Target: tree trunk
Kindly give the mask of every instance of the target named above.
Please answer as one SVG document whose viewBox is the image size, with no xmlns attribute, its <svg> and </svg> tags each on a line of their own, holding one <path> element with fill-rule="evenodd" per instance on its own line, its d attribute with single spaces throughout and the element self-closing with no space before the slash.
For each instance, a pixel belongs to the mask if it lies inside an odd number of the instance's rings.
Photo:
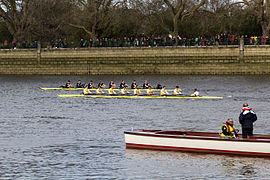
<svg viewBox="0 0 270 180">
<path fill-rule="evenodd" d="M 260 25 L 261 23 L 262 33 L 264 37 L 267 37 L 268 36 L 269 38 L 270 34 L 270 30 L 269 25 L 266 25 L 269 23 L 265 22 L 261 22 Z M 265 19 L 264 21 L 266 21 Z"/>
<path fill-rule="evenodd" d="M 96 40 L 97 36 L 96 35 L 96 24 L 95 22 L 92 26 L 91 31 L 92 31 L 91 35 L 90 35 L 93 40 Z"/>
<path fill-rule="evenodd" d="M 23 28 L 18 27 L 13 35 L 13 41 L 18 42 L 22 42 L 27 39 L 27 30 L 25 29 L 21 29 Z"/>
<path fill-rule="evenodd" d="M 176 41 L 176 45 L 178 45 L 178 39 L 177 39 L 179 31 L 178 28 L 178 18 L 176 15 L 173 20 L 173 27 L 174 25 L 173 35 Z"/>
<path fill-rule="evenodd" d="M 262 29 L 262 33 L 265 38 L 267 35 L 267 31 L 265 26 L 263 25 L 261 25 Z"/>
<path fill-rule="evenodd" d="M 97 21 L 97 14 L 98 14 L 97 10 L 95 10 L 95 14 L 93 16 L 93 22 L 91 30 L 92 31 L 91 38 L 95 40 L 97 37 L 96 33 Z"/>
</svg>

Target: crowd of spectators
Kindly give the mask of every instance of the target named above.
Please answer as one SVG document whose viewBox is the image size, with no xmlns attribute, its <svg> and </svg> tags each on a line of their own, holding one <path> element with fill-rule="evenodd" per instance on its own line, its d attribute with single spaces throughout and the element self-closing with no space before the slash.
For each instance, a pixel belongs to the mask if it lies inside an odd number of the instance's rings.
<svg viewBox="0 0 270 180">
<path fill-rule="evenodd" d="M 28 42 L 29 41 L 19 42 L 14 42 L 16 41 L 8 42 L 6 39 L 4 42 L 0 42 L 0 48 L 3 49 L 15 49 L 19 48 L 23 49 L 28 48 L 37 48 L 38 46 L 38 41 L 34 41 Z"/>
<path fill-rule="evenodd" d="M 233 34 L 220 34 L 213 38 L 209 38 L 199 37 L 189 39 L 180 37 L 174 37 L 170 35 L 166 37 L 159 37 L 153 38 L 145 37 L 137 38 L 133 37 L 115 38 L 106 38 L 88 39 L 90 40 L 82 39 L 78 42 L 72 41 L 68 42 L 66 38 L 62 39 L 53 40 L 47 43 L 42 43 L 42 48 L 74 48 L 109 47 L 149 47 L 172 46 L 208 46 L 231 45 L 238 45 L 240 41 L 240 36 Z M 38 48 L 38 41 L 18 43 L 20 42 L 11 42 L 5 41 L 1 43 L 1 49 L 32 48 Z M 270 38 L 262 36 L 248 36 L 243 36 L 245 45 L 270 45 Z"/>
</svg>

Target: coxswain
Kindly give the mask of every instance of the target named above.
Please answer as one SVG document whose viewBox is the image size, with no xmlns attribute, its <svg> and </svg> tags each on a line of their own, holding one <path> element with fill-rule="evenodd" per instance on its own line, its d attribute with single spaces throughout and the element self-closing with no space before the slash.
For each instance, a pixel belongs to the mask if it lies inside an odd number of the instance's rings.
<svg viewBox="0 0 270 180">
<path fill-rule="evenodd" d="M 114 91 L 114 87 L 111 87 L 108 91 L 109 95 L 116 95 L 116 92 Z"/>
<path fill-rule="evenodd" d="M 147 90 L 147 94 L 148 96 L 151 95 L 155 95 L 155 94 L 152 90 L 150 85 Z"/>
<path fill-rule="evenodd" d="M 169 95 L 169 94 L 166 89 L 166 85 L 165 87 L 164 85 L 160 92 L 161 97 L 162 96 Z"/>
<path fill-rule="evenodd" d="M 230 118 L 221 126 L 222 133 L 221 131 L 221 135 L 220 133 L 221 137 L 226 138 L 238 138 L 238 133 L 237 135 L 238 130 L 236 129 L 235 129 L 233 120 L 234 119 Z"/>
<path fill-rule="evenodd" d="M 247 138 L 251 136 L 253 136 L 253 125 L 256 120 L 257 120 L 257 116 L 253 110 L 249 107 L 247 103 L 243 104 L 242 112 L 241 112 L 239 117 L 239 121 L 242 127 L 242 138 Z"/>
<path fill-rule="evenodd" d="M 76 88 L 83 88 L 85 86 L 81 83 L 81 79 L 80 81 L 79 79 L 76 85 Z"/>
<path fill-rule="evenodd" d="M 148 80 L 145 80 L 143 85 L 143 89 L 148 89 L 150 85 L 147 81 Z"/>
<path fill-rule="evenodd" d="M 65 88 L 72 88 L 73 86 L 71 84 L 70 80 L 68 80 L 65 85 Z"/>
<path fill-rule="evenodd" d="M 111 80 L 109 84 L 109 88 L 113 88 L 111 87 L 115 88 L 116 86 L 113 80 Z"/>
<path fill-rule="evenodd" d="M 137 85 L 136 82 L 136 80 L 134 80 L 131 85 L 131 89 L 135 89 Z"/>
<path fill-rule="evenodd" d="M 102 87 L 98 87 L 96 90 L 96 93 L 97 95 L 104 94 L 104 93 L 101 88 Z"/>
<path fill-rule="evenodd" d="M 98 88 L 105 88 L 107 86 L 102 82 L 104 81 L 100 81 L 98 85 Z"/>
<path fill-rule="evenodd" d="M 179 86 L 175 86 L 177 87 L 174 89 L 174 93 L 172 93 L 176 96 L 179 95 L 183 95 L 183 93 L 181 91 L 183 90 L 179 89 Z"/>
<path fill-rule="evenodd" d="M 95 86 L 92 80 L 88 83 L 87 87 L 88 85 L 88 89 L 92 89 L 96 87 Z"/>
<path fill-rule="evenodd" d="M 140 96 L 144 94 L 140 91 L 140 90 L 138 85 L 137 84 L 134 90 L 134 95 Z"/>
<path fill-rule="evenodd" d="M 190 95 L 193 97 L 198 97 L 199 96 L 199 92 L 195 87 L 193 94 Z"/>
<path fill-rule="evenodd" d="M 87 87 L 89 86 L 86 86 L 83 91 L 83 94 L 86 95 L 92 94 L 89 88 Z"/>
<path fill-rule="evenodd" d="M 124 82 L 126 81 L 122 80 L 119 86 L 120 89 L 123 89 L 125 86 L 127 89 L 128 85 Z"/>
<path fill-rule="evenodd" d="M 129 94 L 129 93 L 124 85 L 124 88 L 121 89 L 120 92 L 121 95 L 125 95 Z"/>
</svg>

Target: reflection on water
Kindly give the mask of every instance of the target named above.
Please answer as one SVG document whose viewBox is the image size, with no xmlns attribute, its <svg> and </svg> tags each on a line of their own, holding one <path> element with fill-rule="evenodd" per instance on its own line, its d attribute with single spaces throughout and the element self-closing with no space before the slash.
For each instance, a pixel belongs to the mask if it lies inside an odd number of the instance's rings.
<svg viewBox="0 0 270 180">
<path fill-rule="evenodd" d="M 147 176 L 152 178 L 153 174 L 155 178 L 162 177 L 167 177 L 168 179 L 177 177 L 196 179 L 221 178 L 239 178 L 243 179 L 248 178 L 252 178 L 252 179 L 260 177 L 263 179 L 270 176 L 270 172 L 269 174 L 270 166 L 269 168 L 270 159 L 256 158 L 251 158 L 234 156 L 220 155 L 197 153 L 190 153 L 163 151 L 137 150 L 135 149 L 126 149 L 126 162 L 129 167 L 135 167 L 138 163 L 142 165 L 137 167 L 139 168 L 133 169 L 134 176 L 140 179 Z M 147 172 L 143 171 L 147 168 Z M 142 175 L 141 172 L 145 172 Z"/>
<path fill-rule="evenodd" d="M 59 76 L 0 76 L 0 81 L 3 85 L 0 89 L 1 100 L 0 105 L 1 110 L 0 127 L 0 179 L 134 179 L 266 179 L 270 176 L 270 159 L 237 157 L 219 155 L 158 151 L 125 149 L 123 131 L 132 128 L 144 128 L 176 130 L 210 131 L 214 132 L 219 131 L 220 126 L 229 116 L 237 120 L 243 103 L 247 102 L 253 107 L 259 118 L 255 125 L 255 133 L 269 134 L 270 130 L 268 105 L 270 97 L 269 77 L 265 76 L 138 76 L 79 76 Z M 179 85 L 183 90 L 184 94 L 190 94 L 194 88 L 198 88 L 201 95 L 218 96 L 224 96 L 224 100 L 159 99 L 123 99 L 59 98 L 57 94 L 79 93 L 75 91 L 62 92 L 58 91 L 43 91 L 38 87 L 57 87 L 68 79 L 74 82 L 80 78 L 84 83 L 92 79 L 95 83 L 102 79 L 106 84 L 113 78 L 118 84 L 123 79 L 129 83 L 135 78 L 140 85 L 146 79 L 153 85 L 160 83 L 170 88 Z M 240 127 L 236 120 L 236 127 Z"/>
</svg>

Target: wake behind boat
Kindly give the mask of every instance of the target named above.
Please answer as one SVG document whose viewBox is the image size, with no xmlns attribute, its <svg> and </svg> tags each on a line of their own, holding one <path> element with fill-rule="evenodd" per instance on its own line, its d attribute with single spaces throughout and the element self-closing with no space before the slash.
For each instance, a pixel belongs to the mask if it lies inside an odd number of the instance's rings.
<svg viewBox="0 0 270 180">
<path fill-rule="evenodd" d="M 270 135 L 264 135 L 256 134 L 248 139 L 242 139 L 241 133 L 239 136 L 239 139 L 229 139 L 221 138 L 220 133 L 204 132 L 178 131 L 147 130 L 133 130 L 124 132 L 125 138 L 126 148 L 146 149 L 159 150 L 166 150 L 179 151 L 192 152 L 215 153 L 250 156 L 255 156 L 270 157 Z"/>
<path fill-rule="evenodd" d="M 75 97 L 92 98 L 115 98 L 138 99 L 223 99 L 223 97 L 207 96 L 194 96 L 196 97 L 190 96 L 149 96 L 145 95 L 143 96 L 125 95 L 93 95 L 75 94 L 60 94 L 57 96 L 66 98 Z"/>
</svg>

